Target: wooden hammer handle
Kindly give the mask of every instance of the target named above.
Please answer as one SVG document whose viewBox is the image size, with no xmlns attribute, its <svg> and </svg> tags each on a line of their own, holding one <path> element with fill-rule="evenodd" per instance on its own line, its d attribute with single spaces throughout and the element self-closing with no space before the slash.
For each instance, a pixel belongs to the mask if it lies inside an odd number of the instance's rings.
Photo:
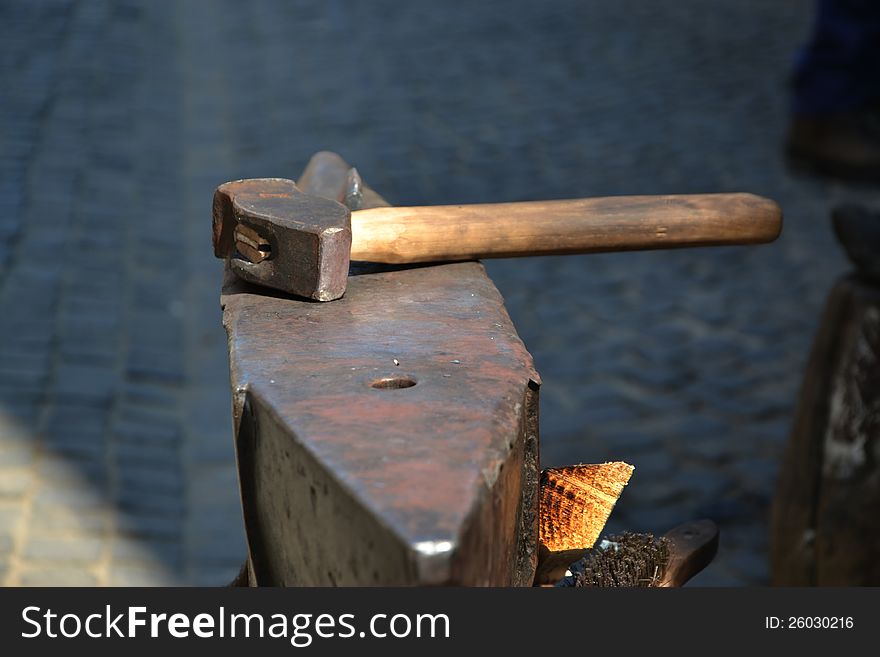
<svg viewBox="0 0 880 657">
<path fill-rule="evenodd" d="M 774 201 L 747 193 L 668 196 L 628 196 L 566 200 L 450 206 L 384 207 L 353 212 L 351 259 L 387 263 L 410 263 L 504 257 L 655 249 L 705 245 L 751 244 L 772 241 L 780 234 L 782 212 Z"/>
</svg>

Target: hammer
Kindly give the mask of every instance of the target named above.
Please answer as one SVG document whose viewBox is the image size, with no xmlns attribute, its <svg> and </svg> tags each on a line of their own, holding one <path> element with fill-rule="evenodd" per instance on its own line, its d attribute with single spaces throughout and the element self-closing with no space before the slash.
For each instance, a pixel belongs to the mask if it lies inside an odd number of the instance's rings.
<svg viewBox="0 0 880 657">
<path fill-rule="evenodd" d="M 777 203 L 749 193 L 611 197 L 487 204 L 409 207 L 380 207 L 354 211 L 340 202 L 302 192 L 292 180 L 276 178 L 233 180 L 217 187 L 213 201 L 213 243 L 215 256 L 229 260 L 231 268 L 241 279 L 319 301 L 339 299 L 345 293 L 350 261 L 402 264 L 523 256 L 657 249 L 704 245 L 752 244 L 774 241 L 781 231 L 782 213 Z M 347 202 L 355 208 L 359 181 L 354 169 L 349 176 Z"/>
</svg>

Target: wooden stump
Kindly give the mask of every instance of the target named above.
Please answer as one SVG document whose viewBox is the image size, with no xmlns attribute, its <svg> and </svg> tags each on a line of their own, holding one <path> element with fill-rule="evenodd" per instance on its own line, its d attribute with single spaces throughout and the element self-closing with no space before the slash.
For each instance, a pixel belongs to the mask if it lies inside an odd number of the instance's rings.
<svg viewBox="0 0 880 657">
<path fill-rule="evenodd" d="M 771 521 L 771 576 L 773 585 L 800 586 L 880 586 L 880 395 L 880 286 L 853 275 L 840 281 L 831 292 L 809 360 L 792 431 L 782 465 Z"/>
</svg>

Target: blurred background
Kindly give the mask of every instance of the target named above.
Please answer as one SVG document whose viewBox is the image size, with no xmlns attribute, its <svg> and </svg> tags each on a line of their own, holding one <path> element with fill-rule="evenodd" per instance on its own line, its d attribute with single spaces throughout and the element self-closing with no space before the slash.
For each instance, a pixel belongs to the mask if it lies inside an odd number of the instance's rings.
<svg viewBox="0 0 880 657">
<path fill-rule="evenodd" d="M 710 517 L 722 527 L 720 554 L 695 585 L 767 584 L 767 524 L 775 477 L 819 309 L 835 277 L 848 268 L 828 226 L 829 208 L 839 201 L 880 202 L 878 190 L 789 175 L 781 159 L 791 64 L 809 29 L 814 4 L 806 0 L 644 1 L 341 2 L 166 2 L 55 0 L 0 3 L 0 367 L 0 581 L 8 585 L 226 584 L 245 556 L 232 446 L 226 346 L 218 303 L 221 267 L 210 248 L 210 201 L 216 184 L 239 177 L 297 177 L 314 151 L 336 150 L 393 204 L 508 201 L 601 195 L 749 191 L 775 198 L 787 213 L 783 237 L 771 246 L 496 261 L 486 265 L 544 379 L 541 395 L 543 466 L 623 458 L 637 467 L 609 528 L 662 531 L 689 518 Z"/>
</svg>

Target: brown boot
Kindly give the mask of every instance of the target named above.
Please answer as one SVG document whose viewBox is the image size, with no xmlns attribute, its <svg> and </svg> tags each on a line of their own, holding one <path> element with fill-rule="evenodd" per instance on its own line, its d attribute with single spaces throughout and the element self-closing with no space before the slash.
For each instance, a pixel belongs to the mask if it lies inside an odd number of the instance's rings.
<svg viewBox="0 0 880 657">
<path fill-rule="evenodd" d="M 793 168 L 823 175 L 852 180 L 880 182 L 880 110 L 865 111 L 808 117 L 796 117 L 792 119 L 786 143 L 786 157 Z"/>
</svg>

